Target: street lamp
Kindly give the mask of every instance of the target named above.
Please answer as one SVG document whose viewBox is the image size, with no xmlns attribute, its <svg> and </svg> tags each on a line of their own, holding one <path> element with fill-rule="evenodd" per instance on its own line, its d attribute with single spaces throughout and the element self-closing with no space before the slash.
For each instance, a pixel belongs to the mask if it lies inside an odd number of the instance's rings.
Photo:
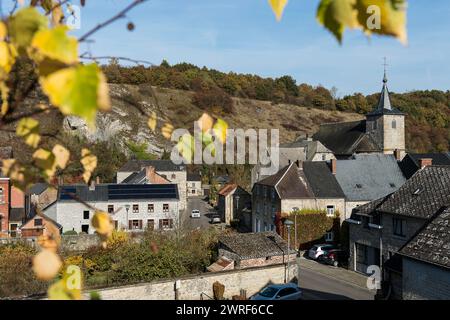
<svg viewBox="0 0 450 320">
<path fill-rule="evenodd" d="M 297 249 L 295 250 L 299 249 L 298 246 L 297 242 L 298 236 L 297 215 L 298 210 L 299 212 L 299 208 L 297 207 L 293 207 L 292 210 L 294 213 L 294 241 L 295 245 L 293 246 Z"/>
<path fill-rule="evenodd" d="M 126 215 L 126 228 L 129 229 L 129 224 L 128 215 L 130 207 L 129 203 L 128 205 L 127 203 L 125 206 L 127 214 Z"/>
<path fill-rule="evenodd" d="M 287 219 L 284 222 L 284 224 L 287 229 L 288 235 L 287 252 L 287 280 L 285 281 L 286 283 L 288 279 L 289 281 L 290 257 L 290 229 L 293 224 L 294 224 L 291 220 Z"/>
</svg>

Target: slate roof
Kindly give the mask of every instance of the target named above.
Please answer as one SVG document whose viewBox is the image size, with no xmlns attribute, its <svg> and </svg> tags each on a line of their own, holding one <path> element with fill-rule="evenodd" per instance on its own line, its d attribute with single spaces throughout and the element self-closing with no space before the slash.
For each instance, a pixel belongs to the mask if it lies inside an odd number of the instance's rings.
<svg viewBox="0 0 450 320">
<path fill-rule="evenodd" d="M 404 184 L 406 180 L 401 171 L 394 156 L 390 155 L 373 153 L 373 154 L 355 154 L 352 159 L 344 160 L 337 160 L 336 169 L 336 178 L 347 199 L 351 201 L 369 201 L 378 199 L 398 190 Z"/>
<path fill-rule="evenodd" d="M 121 184 L 141 184 L 145 183 L 147 178 L 145 169 L 143 169 L 143 170 L 135 172 L 130 175 L 121 182 Z"/>
<path fill-rule="evenodd" d="M 117 171 L 122 172 L 134 172 L 142 170 L 144 167 L 153 166 L 156 171 L 186 171 L 186 165 L 178 165 L 174 164 L 171 160 L 130 160 Z"/>
<path fill-rule="evenodd" d="M 384 74 L 382 90 L 376 107 L 375 110 L 367 114 L 369 116 L 375 116 L 388 114 L 403 115 L 405 115 L 400 111 L 392 107 L 390 99 L 389 92 L 387 85 L 387 79 L 386 74 Z"/>
<path fill-rule="evenodd" d="M 315 197 L 322 198 L 344 198 L 345 196 L 342 190 L 335 177 L 331 172 L 326 162 L 322 161 L 316 161 L 314 162 L 311 161 L 307 162 L 303 162 L 303 170 L 310 186 L 313 192 Z"/>
<path fill-rule="evenodd" d="M 328 123 L 320 125 L 318 132 L 313 135 L 314 139 L 319 141 L 327 148 L 337 155 L 351 155 L 357 152 L 379 152 L 381 150 L 370 136 L 366 134 L 366 120 L 359 120 L 361 121 L 346 122 Z"/>
<path fill-rule="evenodd" d="M 123 200 L 156 199 L 179 199 L 177 184 L 102 184 L 100 185 L 96 185 L 94 190 L 90 190 L 89 186 L 85 185 L 70 185 L 60 186 L 58 190 L 58 201 L 75 201 L 71 195 L 71 194 L 75 194 L 78 199 L 88 202 L 97 202 L 113 200 Z"/>
<path fill-rule="evenodd" d="M 28 190 L 27 194 L 32 195 L 39 195 L 43 193 L 49 186 L 47 183 L 35 183 L 37 184 L 32 185 Z"/>
<path fill-rule="evenodd" d="M 389 213 L 427 219 L 431 218 L 438 210 L 450 205 L 450 166 L 436 166 L 432 165 L 424 168 L 416 172 L 398 191 L 393 194 L 380 206 L 378 210 Z"/>
<path fill-rule="evenodd" d="M 242 233 L 223 236 L 219 237 L 219 245 L 225 246 L 226 249 L 237 255 L 242 259 L 248 259 L 282 255 L 287 253 L 287 242 L 280 237 L 277 233 L 270 231 L 265 232 L 249 233 Z M 289 254 L 296 254 L 295 250 L 291 249 Z"/>
<path fill-rule="evenodd" d="M 399 253 L 405 256 L 415 259 L 449 268 L 450 268 L 450 207 L 442 210 L 413 237 L 404 247 L 399 250 Z"/>
<path fill-rule="evenodd" d="M 406 178 L 409 179 L 416 171 L 420 169 L 420 160 L 425 158 L 432 159 L 432 165 L 450 165 L 450 153 L 408 153 L 403 159 L 400 164 L 400 166 Z"/>
</svg>

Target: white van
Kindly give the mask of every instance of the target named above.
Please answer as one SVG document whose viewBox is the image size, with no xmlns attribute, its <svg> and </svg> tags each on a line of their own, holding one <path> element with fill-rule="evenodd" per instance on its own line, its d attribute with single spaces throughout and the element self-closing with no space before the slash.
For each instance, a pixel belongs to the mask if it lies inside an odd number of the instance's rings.
<svg viewBox="0 0 450 320">
<path fill-rule="evenodd" d="M 191 213 L 191 218 L 199 218 L 201 217 L 200 212 L 198 209 L 193 209 Z"/>
</svg>

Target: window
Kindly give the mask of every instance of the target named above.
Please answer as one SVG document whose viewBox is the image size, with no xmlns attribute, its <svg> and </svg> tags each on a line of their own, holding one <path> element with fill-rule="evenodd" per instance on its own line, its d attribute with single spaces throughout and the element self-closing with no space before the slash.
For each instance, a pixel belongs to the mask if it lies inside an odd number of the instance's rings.
<svg viewBox="0 0 450 320">
<path fill-rule="evenodd" d="M 84 210 L 86 211 L 83 211 L 83 219 L 89 219 L 89 215 L 90 215 L 88 210 Z"/>
<path fill-rule="evenodd" d="M 334 216 L 335 212 L 335 206 L 333 205 L 327 205 L 327 216 Z"/>
<path fill-rule="evenodd" d="M 160 219 L 159 222 L 160 229 L 171 229 L 173 226 L 173 219 Z"/>
<path fill-rule="evenodd" d="M 169 212 L 169 204 L 163 204 L 163 212 Z"/>
<path fill-rule="evenodd" d="M 176 179 L 176 174 L 172 174 L 171 177 L 171 179 Z"/>
<path fill-rule="evenodd" d="M 377 130 L 377 123 L 375 120 L 373 123 L 373 130 Z"/>
<path fill-rule="evenodd" d="M 129 223 L 129 228 L 132 230 L 138 230 L 142 229 L 142 220 L 130 220 Z"/>
<path fill-rule="evenodd" d="M 330 242 L 334 240 L 334 235 L 333 231 L 329 231 L 331 232 L 326 232 L 325 237 L 325 241 Z"/>
<path fill-rule="evenodd" d="M 2 188 L 0 188 L 0 203 L 3 203 L 4 201 L 4 189 Z"/>
<path fill-rule="evenodd" d="M 148 204 L 148 213 L 153 213 L 154 211 L 154 204 Z"/>
<path fill-rule="evenodd" d="M 275 189 L 271 189 L 271 197 L 273 201 L 275 198 Z"/>
<path fill-rule="evenodd" d="M 133 204 L 133 213 L 139 213 L 139 205 L 137 204 Z"/>
<path fill-rule="evenodd" d="M 392 129 L 396 129 L 397 125 L 396 127 L 396 120 L 392 120 Z"/>
<path fill-rule="evenodd" d="M 406 220 L 397 218 L 393 218 L 393 234 L 397 236 L 405 237 L 406 235 Z"/>
<path fill-rule="evenodd" d="M 42 226 L 43 224 L 43 220 L 41 219 L 35 219 L 34 222 L 34 226 Z"/>
<path fill-rule="evenodd" d="M 195 194 L 195 189 L 192 189 L 192 194 Z"/>
<path fill-rule="evenodd" d="M 147 229 L 150 230 L 154 230 L 154 227 L 155 221 L 152 219 L 148 220 L 147 221 Z"/>
<path fill-rule="evenodd" d="M 326 155 L 324 154 L 322 154 L 322 161 L 326 161 Z"/>
<path fill-rule="evenodd" d="M 87 224 L 81 226 L 81 232 L 88 234 L 89 232 L 89 225 L 85 225 Z"/>
<path fill-rule="evenodd" d="M 114 214 L 114 205 L 108 205 L 108 213 L 112 214 L 113 212 Z"/>
</svg>

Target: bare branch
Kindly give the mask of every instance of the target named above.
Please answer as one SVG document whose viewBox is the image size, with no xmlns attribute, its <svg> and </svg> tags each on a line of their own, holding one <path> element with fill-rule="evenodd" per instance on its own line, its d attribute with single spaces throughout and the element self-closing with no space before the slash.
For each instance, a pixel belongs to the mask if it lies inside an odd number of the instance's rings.
<svg viewBox="0 0 450 320">
<path fill-rule="evenodd" d="M 14 0 L 14 4 L 13 7 L 9 13 L 9 16 L 12 16 L 18 7 L 18 0 Z"/>
<path fill-rule="evenodd" d="M 155 64 L 151 62 L 144 60 L 138 60 L 125 57 L 105 56 L 91 56 L 85 55 L 88 53 L 84 53 L 78 57 L 81 59 L 97 61 L 98 60 L 109 60 L 114 59 L 131 62 L 137 64 L 137 65 L 142 64 L 147 64 L 151 66 L 155 66 Z"/>
<path fill-rule="evenodd" d="M 79 42 L 83 42 L 87 40 L 90 36 L 106 26 L 117 20 L 125 17 L 127 12 L 134 8 L 134 7 L 143 3 L 148 0 L 135 0 L 131 3 L 125 8 L 117 14 L 104 22 L 99 24 L 95 27 L 79 38 Z"/>
<path fill-rule="evenodd" d="M 54 5 L 51 9 L 46 12 L 46 16 L 50 15 L 51 13 L 59 7 L 61 7 L 65 4 L 69 2 L 71 0 L 64 0 L 62 1 L 61 1 Z"/>
</svg>

